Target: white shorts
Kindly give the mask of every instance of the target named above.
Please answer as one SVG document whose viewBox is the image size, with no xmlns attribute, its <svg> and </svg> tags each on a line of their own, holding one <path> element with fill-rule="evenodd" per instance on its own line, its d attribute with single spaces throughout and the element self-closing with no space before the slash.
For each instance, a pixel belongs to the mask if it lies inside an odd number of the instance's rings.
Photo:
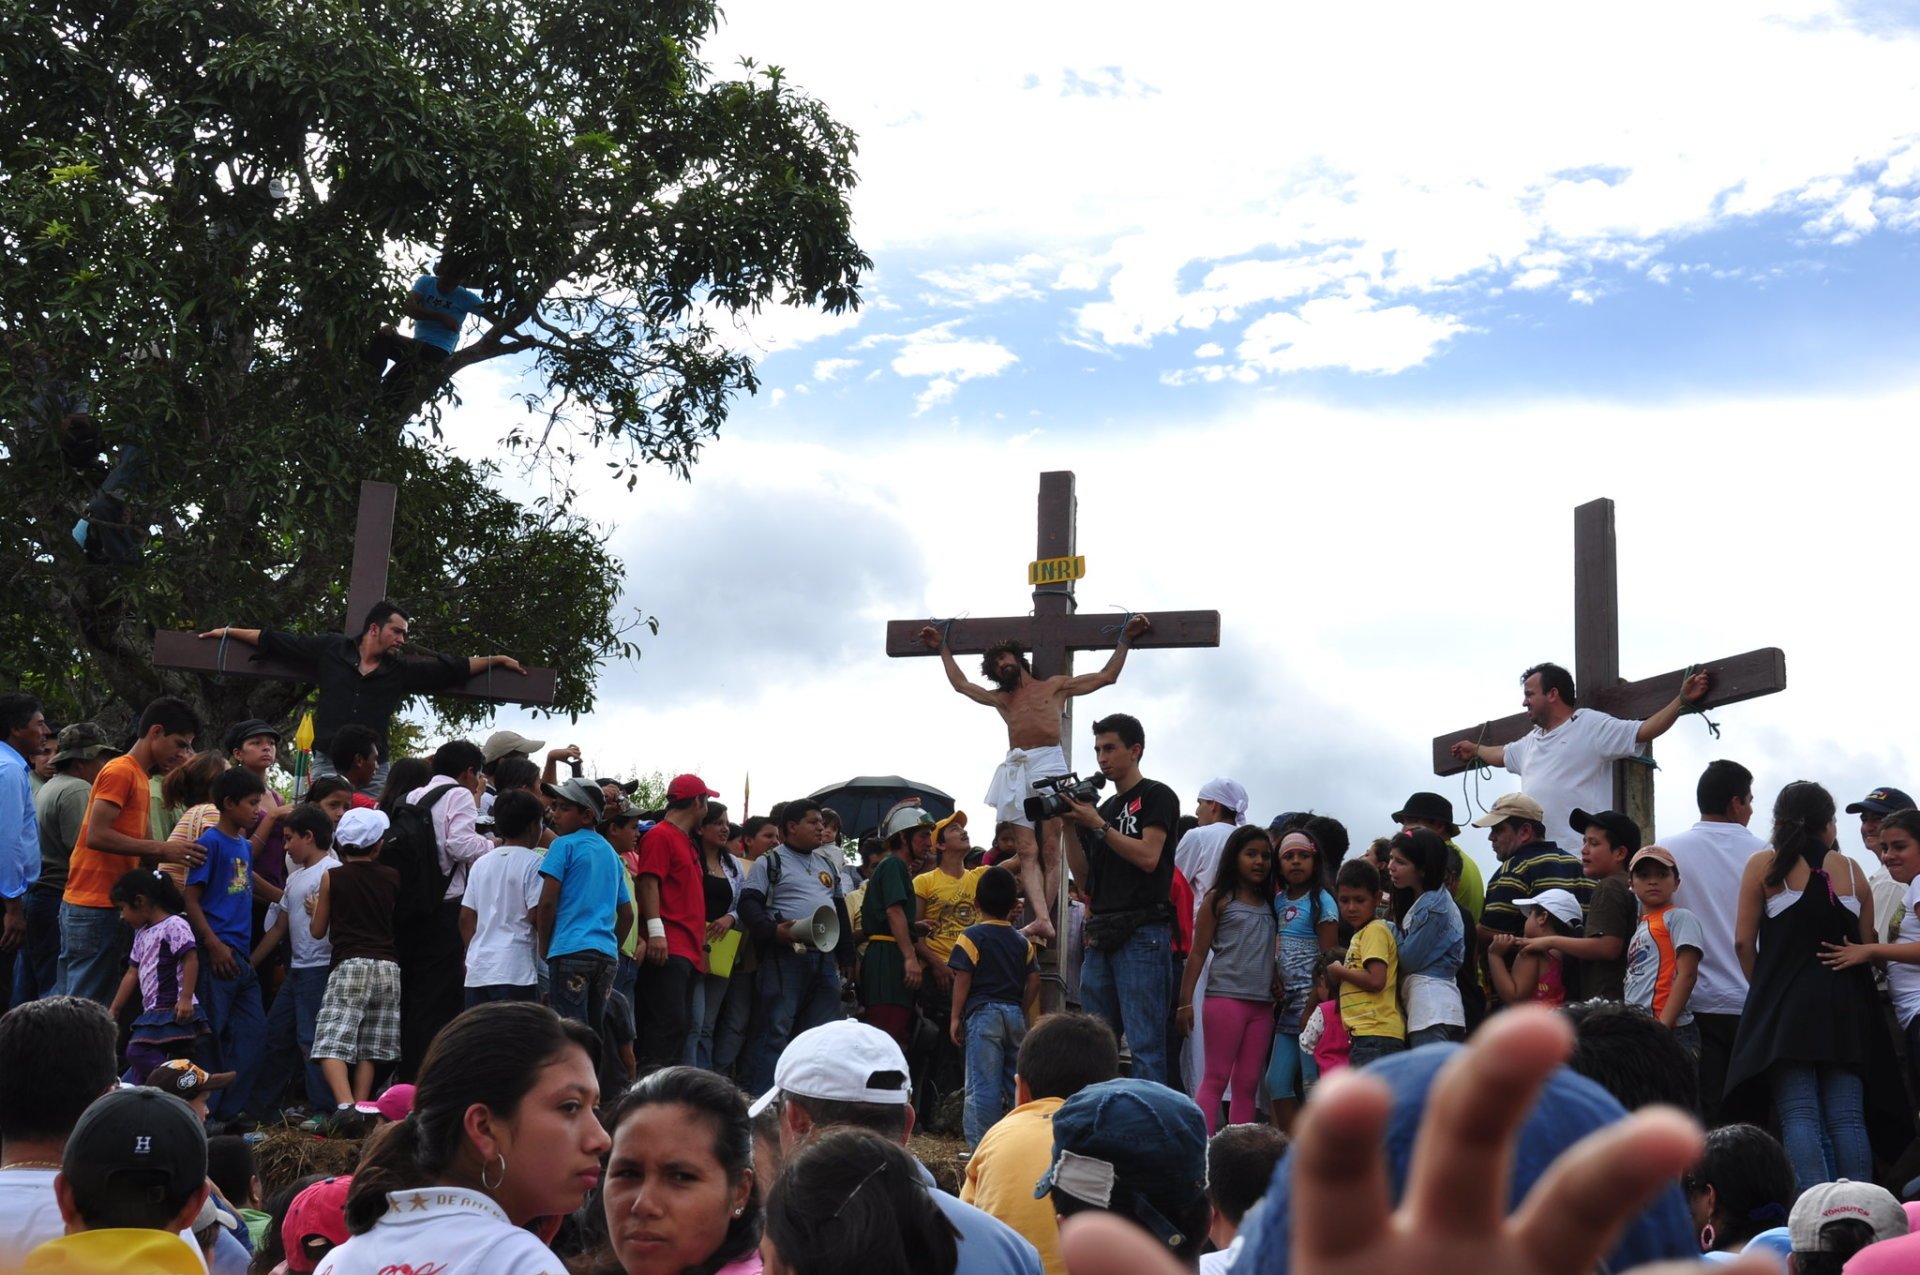
<svg viewBox="0 0 1920 1275">
<path fill-rule="evenodd" d="M 1037 780 L 1057 777 L 1070 773 L 1070 768 L 1061 746 L 1052 745 L 1029 749 L 1010 749 L 1005 760 L 996 770 L 984 800 L 996 810 L 998 822 L 1012 822 L 1025 827 L 1034 826 L 1024 815 L 1024 801 L 1038 794 L 1031 785 Z"/>
</svg>

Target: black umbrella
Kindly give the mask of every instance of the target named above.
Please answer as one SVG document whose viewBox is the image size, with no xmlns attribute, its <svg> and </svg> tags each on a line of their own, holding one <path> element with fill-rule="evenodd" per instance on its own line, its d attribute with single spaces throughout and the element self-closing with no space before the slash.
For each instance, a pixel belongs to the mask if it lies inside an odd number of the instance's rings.
<svg viewBox="0 0 1920 1275">
<path fill-rule="evenodd" d="M 811 794 L 812 799 L 835 810 L 841 817 L 845 833 L 856 838 L 867 836 L 877 831 L 881 818 L 892 805 L 906 798 L 918 798 L 922 806 L 938 820 L 953 813 L 956 804 L 950 795 L 934 787 L 896 775 L 879 776 L 860 776 L 825 787 Z"/>
</svg>

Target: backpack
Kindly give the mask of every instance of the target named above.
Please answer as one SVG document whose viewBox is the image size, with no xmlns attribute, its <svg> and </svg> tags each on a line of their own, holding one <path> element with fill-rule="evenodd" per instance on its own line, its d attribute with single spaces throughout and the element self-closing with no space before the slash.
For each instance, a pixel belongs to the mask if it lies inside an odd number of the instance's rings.
<svg viewBox="0 0 1920 1275">
<path fill-rule="evenodd" d="M 452 877 L 442 867 L 437 838 L 430 812 L 435 805 L 458 785 L 448 784 L 435 789 L 419 802 L 402 802 L 393 810 L 380 859 L 399 874 L 399 888 L 394 910 L 395 923 L 425 920 L 432 915 L 443 898 Z"/>
</svg>

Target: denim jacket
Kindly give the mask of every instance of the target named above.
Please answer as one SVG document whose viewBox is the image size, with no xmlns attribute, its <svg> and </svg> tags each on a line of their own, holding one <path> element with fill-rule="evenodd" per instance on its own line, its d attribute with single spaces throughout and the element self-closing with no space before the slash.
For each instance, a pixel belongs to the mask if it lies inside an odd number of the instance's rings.
<svg viewBox="0 0 1920 1275">
<path fill-rule="evenodd" d="M 1423 893 L 1412 905 L 1397 932 L 1399 944 L 1399 967 L 1401 976 L 1423 975 L 1452 982 L 1464 957 L 1465 934 L 1459 911 L 1450 893 L 1443 888 Z"/>
</svg>

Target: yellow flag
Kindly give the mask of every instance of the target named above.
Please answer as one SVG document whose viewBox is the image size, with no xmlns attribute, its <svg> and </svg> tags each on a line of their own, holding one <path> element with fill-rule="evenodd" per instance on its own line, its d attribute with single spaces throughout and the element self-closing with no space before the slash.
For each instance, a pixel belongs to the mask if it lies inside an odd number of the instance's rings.
<svg viewBox="0 0 1920 1275">
<path fill-rule="evenodd" d="M 294 742 L 296 749 L 302 752 L 310 752 L 313 747 L 315 736 L 312 711 L 308 711 L 304 715 L 295 733 Z"/>
</svg>

